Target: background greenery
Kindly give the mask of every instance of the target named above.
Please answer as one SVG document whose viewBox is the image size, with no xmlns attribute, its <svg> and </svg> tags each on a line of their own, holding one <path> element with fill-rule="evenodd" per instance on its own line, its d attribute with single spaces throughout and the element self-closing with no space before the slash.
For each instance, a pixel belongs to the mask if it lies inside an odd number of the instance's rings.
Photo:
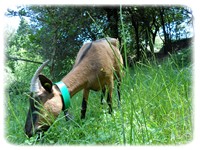
<svg viewBox="0 0 200 150">
<path fill-rule="evenodd" d="M 184 6 L 115 6 L 111 7 L 87 6 L 33 6 L 18 6 L 17 10 L 8 9 L 6 13 L 7 17 L 20 17 L 21 21 L 17 31 L 5 29 L 5 43 L 6 47 L 5 52 L 6 57 L 5 68 L 7 80 L 5 87 L 6 91 L 6 129 L 5 138 L 10 142 L 16 144 L 110 144 L 114 145 L 129 144 L 138 145 L 142 144 L 146 145 L 159 144 L 181 144 L 189 142 L 192 138 L 192 67 L 193 65 L 191 57 L 192 51 L 192 13 L 191 9 Z M 37 135 L 29 139 L 24 133 L 24 129 L 25 120 L 29 105 L 28 101 L 30 80 L 36 69 L 45 59 L 51 59 L 50 65 L 44 69 L 43 73 L 54 81 L 58 81 L 69 72 L 73 65 L 76 54 L 84 42 L 94 40 L 105 37 L 106 36 L 114 37 L 119 39 L 121 45 L 120 50 L 123 56 L 125 63 L 124 76 L 121 89 L 122 96 L 121 107 L 117 108 L 117 98 L 115 90 L 113 99 L 114 111 L 112 116 L 107 113 L 107 104 L 100 105 L 100 93 L 92 92 L 89 98 L 88 108 L 85 121 L 80 119 L 80 112 L 82 95 L 81 91 L 72 98 L 72 108 L 70 109 L 74 117 L 71 121 L 66 122 L 62 113 L 50 129 L 45 133 L 44 137 Z"/>
</svg>

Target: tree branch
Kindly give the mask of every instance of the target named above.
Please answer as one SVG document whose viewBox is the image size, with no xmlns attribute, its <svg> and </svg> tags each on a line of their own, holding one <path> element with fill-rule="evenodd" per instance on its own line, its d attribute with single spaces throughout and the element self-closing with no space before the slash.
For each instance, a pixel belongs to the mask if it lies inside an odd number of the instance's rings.
<svg viewBox="0 0 200 150">
<path fill-rule="evenodd" d="M 42 64 L 42 62 L 35 61 L 21 58 L 14 57 L 12 56 L 6 55 L 6 58 L 11 60 L 18 61 L 23 61 L 33 63 Z"/>
</svg>

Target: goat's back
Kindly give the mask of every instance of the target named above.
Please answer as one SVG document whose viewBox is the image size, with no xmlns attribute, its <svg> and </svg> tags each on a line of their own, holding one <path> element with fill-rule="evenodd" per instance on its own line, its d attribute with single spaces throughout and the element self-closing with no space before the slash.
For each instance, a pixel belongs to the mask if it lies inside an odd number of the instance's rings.
<svg viewBox="0 0 200 150">
<path fill-rule="evenodd" d="M 84 63 L 85 59 L 87 62 L 88 60 L 92 63 L 91 61 L 93 60 L 97 60 L 95 61 L 96 63 L 100 62 L 103 64 L 108 61 L 112 61 L 113 62 L 109 65 L 112 65 L 115 69 L 115 65 L 119 63 L 123 65 L 123 60 L 118 48 L 117 48 L 119 44 L 118 40 L 114 38 L 104 38 L 88 43 L 84 44 L 81 48 L 77 55 L 77 56 L 74 67 L 76 66 L 83 61 Z"/>
<path fill-rule="evenodd" d="M 107 84 L 107 80 L 110 80 L 110 77 L 113 77 L 113 74 L 114 70 L 116 74 L 120 79 L 120 74 L 121 66 L 123 63 L 122 57 L 118 48 L 117 49 L 118 40 L 113 38 L 109 38 L 106 40 L 107 39 L 102 39 L 89 43 L 84 44 L 78 53 L 77 57 L 75 62 L 74 69 L 77 67 L 81 68 L 83 76 L 87 77 L 88 79 L 88 87 L 91 88 L 90 85 L 94 86 L 94 83 L 101 83 L 101 86 L 104 86 L 104 84 Z M 95 87 L 92 89 L 97 90 L 101 87 Z"/>
</svg>

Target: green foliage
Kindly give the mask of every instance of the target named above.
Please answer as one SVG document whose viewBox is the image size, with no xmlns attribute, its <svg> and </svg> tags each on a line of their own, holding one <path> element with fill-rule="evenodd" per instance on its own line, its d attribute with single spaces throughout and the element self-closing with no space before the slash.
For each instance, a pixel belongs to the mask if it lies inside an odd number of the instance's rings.
<svg viewBox="0 0 200 150">
<path fill-rule="evenodd" d="M 173 39 L 178 39 L 191 37 L 192 25 L 192 11 L 190 8 L 183 6 L 151 6 L 153 7 L 145 6 L 121 6 L 123 14 L 120 14 L 120 6 L 107 7 L 89 6 L 91 7 L 81 6 L 36 6 L 29 5 L 18 7 L 18 11 L 8 10 L 7 15 L 10 16 L 20 16 L 22 19 L 20 26 L 21 30 L 18 34 L 24 33 L 26 36 L 20 38 L 24 40 L 16 43 L 27 46 L 26 50 L 33 50 L 36 54 L 41 56 L 43 60 L 52 59 L 56 65 L 54 66 L 59 66 L 63 60 L 70 59 L 74 60 L 75 56 L 83 42 L 90 40 L 95 40 L 104 37 L 104 35 L 120 39 L 119 40 L 122 46 L 124 44 L 122 40 L 124 35 L 126 38 L 127 54 L 136 56 L 137 61 L 140 60 L 143 50 L 146 54 L 148 48 L 153 52 L 154 52 L 156 44 L 156 35 L 162 37 L 162 42 L 166 43 Z M 23 23 L 23 17 L 29 18 L 30 29 L 27 30 L 27 26 Z M 120 19 L 124 19 L 124 31 L 122 31 L 122 27 Z M 57 67 L 52 66 L 52 72 L 58 72 Z M 122 53 L 124 59 L 127 55 Z M 167 53 L 171 49 L 166 49 Z"/>
<path fill-rule="evenodd" d="M 176 60 L 176 64 L 174 64 L 178 67 L 182 67 L 180 68 L 186 67 L 190 65 L 192 61 L 192 48 L 190 47 L 188 48 L 186 48 L 180 51 L 179 51 L 173 55 L 172 56 L 172 60 L 173 58 L 175 62 Z"/>
<path fill-rule="evenodd" d="M 68 7 L 46 6 L 48 7 L 32 6 L 21 7 L 17 13 L 13 11 L 9 10 L 10 15 L 14 16 L 19 15 L 22 19 L 19 28 L 16 33 L 12 31 L 8 31 L 6 38 L 6 55 L 41 62 L 49 57 L 52 61 L 50 69 L 46 67 L 43 72 L 49 77 L 57 81 L 61 79 L 71 69 L 74 62 L 74 58 L 83 42 L 104 37 L 104 35 L 113 36 L 117 36 L 121 42 L 123 48 L 122 52 L 127 64 L 129 55 L 140 55 L 140 59 L 134 64 L 133 68 L 126 68 L 121 87 L 121 96 L 122 98 L 120 108 L 117 104 L 117 92 L 113 93 L 113 107 L 114 111 L 112 115 L 108 114 L 108 107 L 105 101 L 103 105 L 100 104 L 100 93 L 91 92 L 89 99 L 86 119 L 80 120 L 80 110 L 82 95 L 81 91 L 72 98 L 72 106 L 70 110 L 74 117 L 67 123 L 62 113 L 58 118 L 44 135 L 39 134 L 29 139 L 24 132 L 24 126 L 29 104 L 28 100 L 29 94 L 29 85 L 32 77 L 38 65 L 15 59 L 8 58 L 5 64 L 6 76 L 9 82 L 6 86 L 6 120 L 5 118 L 6 130 L 5 137 L 10 143 L 28 145 L 42 145 L 57 144 L 80 145 L 84 144 L 95 145 L 121 145 L 125 144 L 130 145 L 180 144 L 187 143 L 192 139 L 192 95 L 191 97 L 192 79 L 191 48 L 186 48 L 171 55 L 163 61 L 159 62 L 154 58 L 150 61 L 147 56 L 147 48 L 149 45 L 152 51 L 154 44 L 160 48 L 163 42 L 154 43 L 159 29 L 161 28 L 161 16 L 163 15 L 167 30 L 167 34 L 164 36 L 174 37 L 175 26 L 182 22 L 191 21 L 192 15 L 188 8 L 180 7 L 153 7 L 123 6 L 120 13 L 119 7 L 107 8 L 109 7 L 78 7 L 74 6 Z M 29 23 L 22 16 L 30 17 Z M 185 29 L 176 30 L 178 33 Z"/>
<path fill-rule="evenodd" d="M 133 89 L 132 93 L 127 93 L 132 100 L 134 100 L 132 108 L 134 109 L 133 112 L 135 120 L 133 129 L 135 133 L 133 139 L 135 143 L 152 144 L 178 144 L 188 142 L 180 139 L 186 139 L 191 140 L 192 136 L 191 109 L 192 111 L 191 94 L 191 66 L 187 68 L 180 68 L 177 64 L 177 62 L 172 59 L 170 59 L 165 62 L 161 64 L 157 65 L 145 65 L 141 69 L 141 64 L 135 67 L 135 77 L 131 80 L 135 80 L 135 84 L 129 89 Z M 128 100 L 127 106 L 130 102 Z M 186 126 L 187 123 L 190 126 Z M 142 138 L 140 139 L 140 135 Z"/>
<path fill-rule="evenodd" d="M 10 93 L 6 95 L 7 100 L 6 133 L 6 139 L 11 143 L 28 145 L 37 144 L 42 145 L 57 144 L 78 145 L 86 144 L 93 145 L 119 145 L 126 144 L 134 145 L 181 144 L 188 143 L 192 138 L 192 97 L 191 92 L 192 84 L 192 67 L 190 63 L 185 66 L 178 65 L 182 57 L 175 59 L 177 55 L 172 55 L 170 58 L 166 59 L 161 63 L 151 62 L 145 64 L 141 63 L 137 63 L 134 67 L 129 69 L 131 72 L 125 72 L 121 88 L 121 95 L 122 97 L 120 109 L 117 105 L 117 93 L 114 91 L 113 104 L 114 111 L 112 115 L 108 114 L 108 107 L 105 101 L 103 105 L 100 104 L 100 93 L 91 92 L 88 103 L 86 119 L 82 120 L 80 118 L 80 110 L 82 95 L 81 91 L 72 98 L 72 107 L 70 110 L 73 115 L 73 119 L 67 122 L 66 121 L 62 113 L 47 132 L 43 136 L 37 135 L 29 139 L 24 135 L 23 128 L 28 108 L 27 93 L 21 93 L 18 95 L 15 93 Z M 189 53 L 185 53 L 181 56 L 190 55 Z M 184 51 L 189 51 L 192 49 L 188 49 Z"/>
</svg>

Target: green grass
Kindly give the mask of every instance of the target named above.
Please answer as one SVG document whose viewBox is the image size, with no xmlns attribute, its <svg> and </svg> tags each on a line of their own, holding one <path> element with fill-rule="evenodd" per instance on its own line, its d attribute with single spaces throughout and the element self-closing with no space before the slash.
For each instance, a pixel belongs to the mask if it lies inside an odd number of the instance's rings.
<svg viewBox="0 0 200 150">
<path fill-rule="evenodd" d="M 106 101 L 102 106 L 100 103 L 100 93 L 91 92 L 89 98 L 88 107 L 86 115 L 86 119 L 82 120 L 80 118 L 82 96 L 82 92 L 80 92 L 71 99 L 72 105 L 70 110 L 74 117 L 73 120 L 66 122 L 62 113 L 43 137 L 35 136 L 29 139 L 25 135 L 23 130 L 28 109 L 29 106 L 27 92 L 21 91 L 19 87 L 11 87 L 12 92 L 4 94 L 7 102 L 5 107 L 7 108 L 5 122 L 5 137 L 10 143 L 24 145 L 30 145 L 39 144 L 46 145 L 52 144 L 85 145 L 121 145 L 125 144 L 132 145 L 171 145 L 184 144 L 190 142 L 192 139 L 193 134 L 192 111 L 192 97 L 191 93 L 192 89 L 192 66 L 190 61 L 188 61 L 190 54 L 186 54 L 192 49 L 187 49 L 179 54 L 173 55 L 162 62 L 157 62 L 155 61 L 143 63 L 137 63 L 134 67 L 129 69 L 124 75 L 121 88 L 121 107 L 118 109 L 117 102 L 117 95 L 116 88 L 114 89 L 113 100 L 113 109 L 114 111 L 112 115 L 108 114 L 108 107 Z M 28 84 L 27 85 L 27 89 L 29 89 Z"/>
</svg>

